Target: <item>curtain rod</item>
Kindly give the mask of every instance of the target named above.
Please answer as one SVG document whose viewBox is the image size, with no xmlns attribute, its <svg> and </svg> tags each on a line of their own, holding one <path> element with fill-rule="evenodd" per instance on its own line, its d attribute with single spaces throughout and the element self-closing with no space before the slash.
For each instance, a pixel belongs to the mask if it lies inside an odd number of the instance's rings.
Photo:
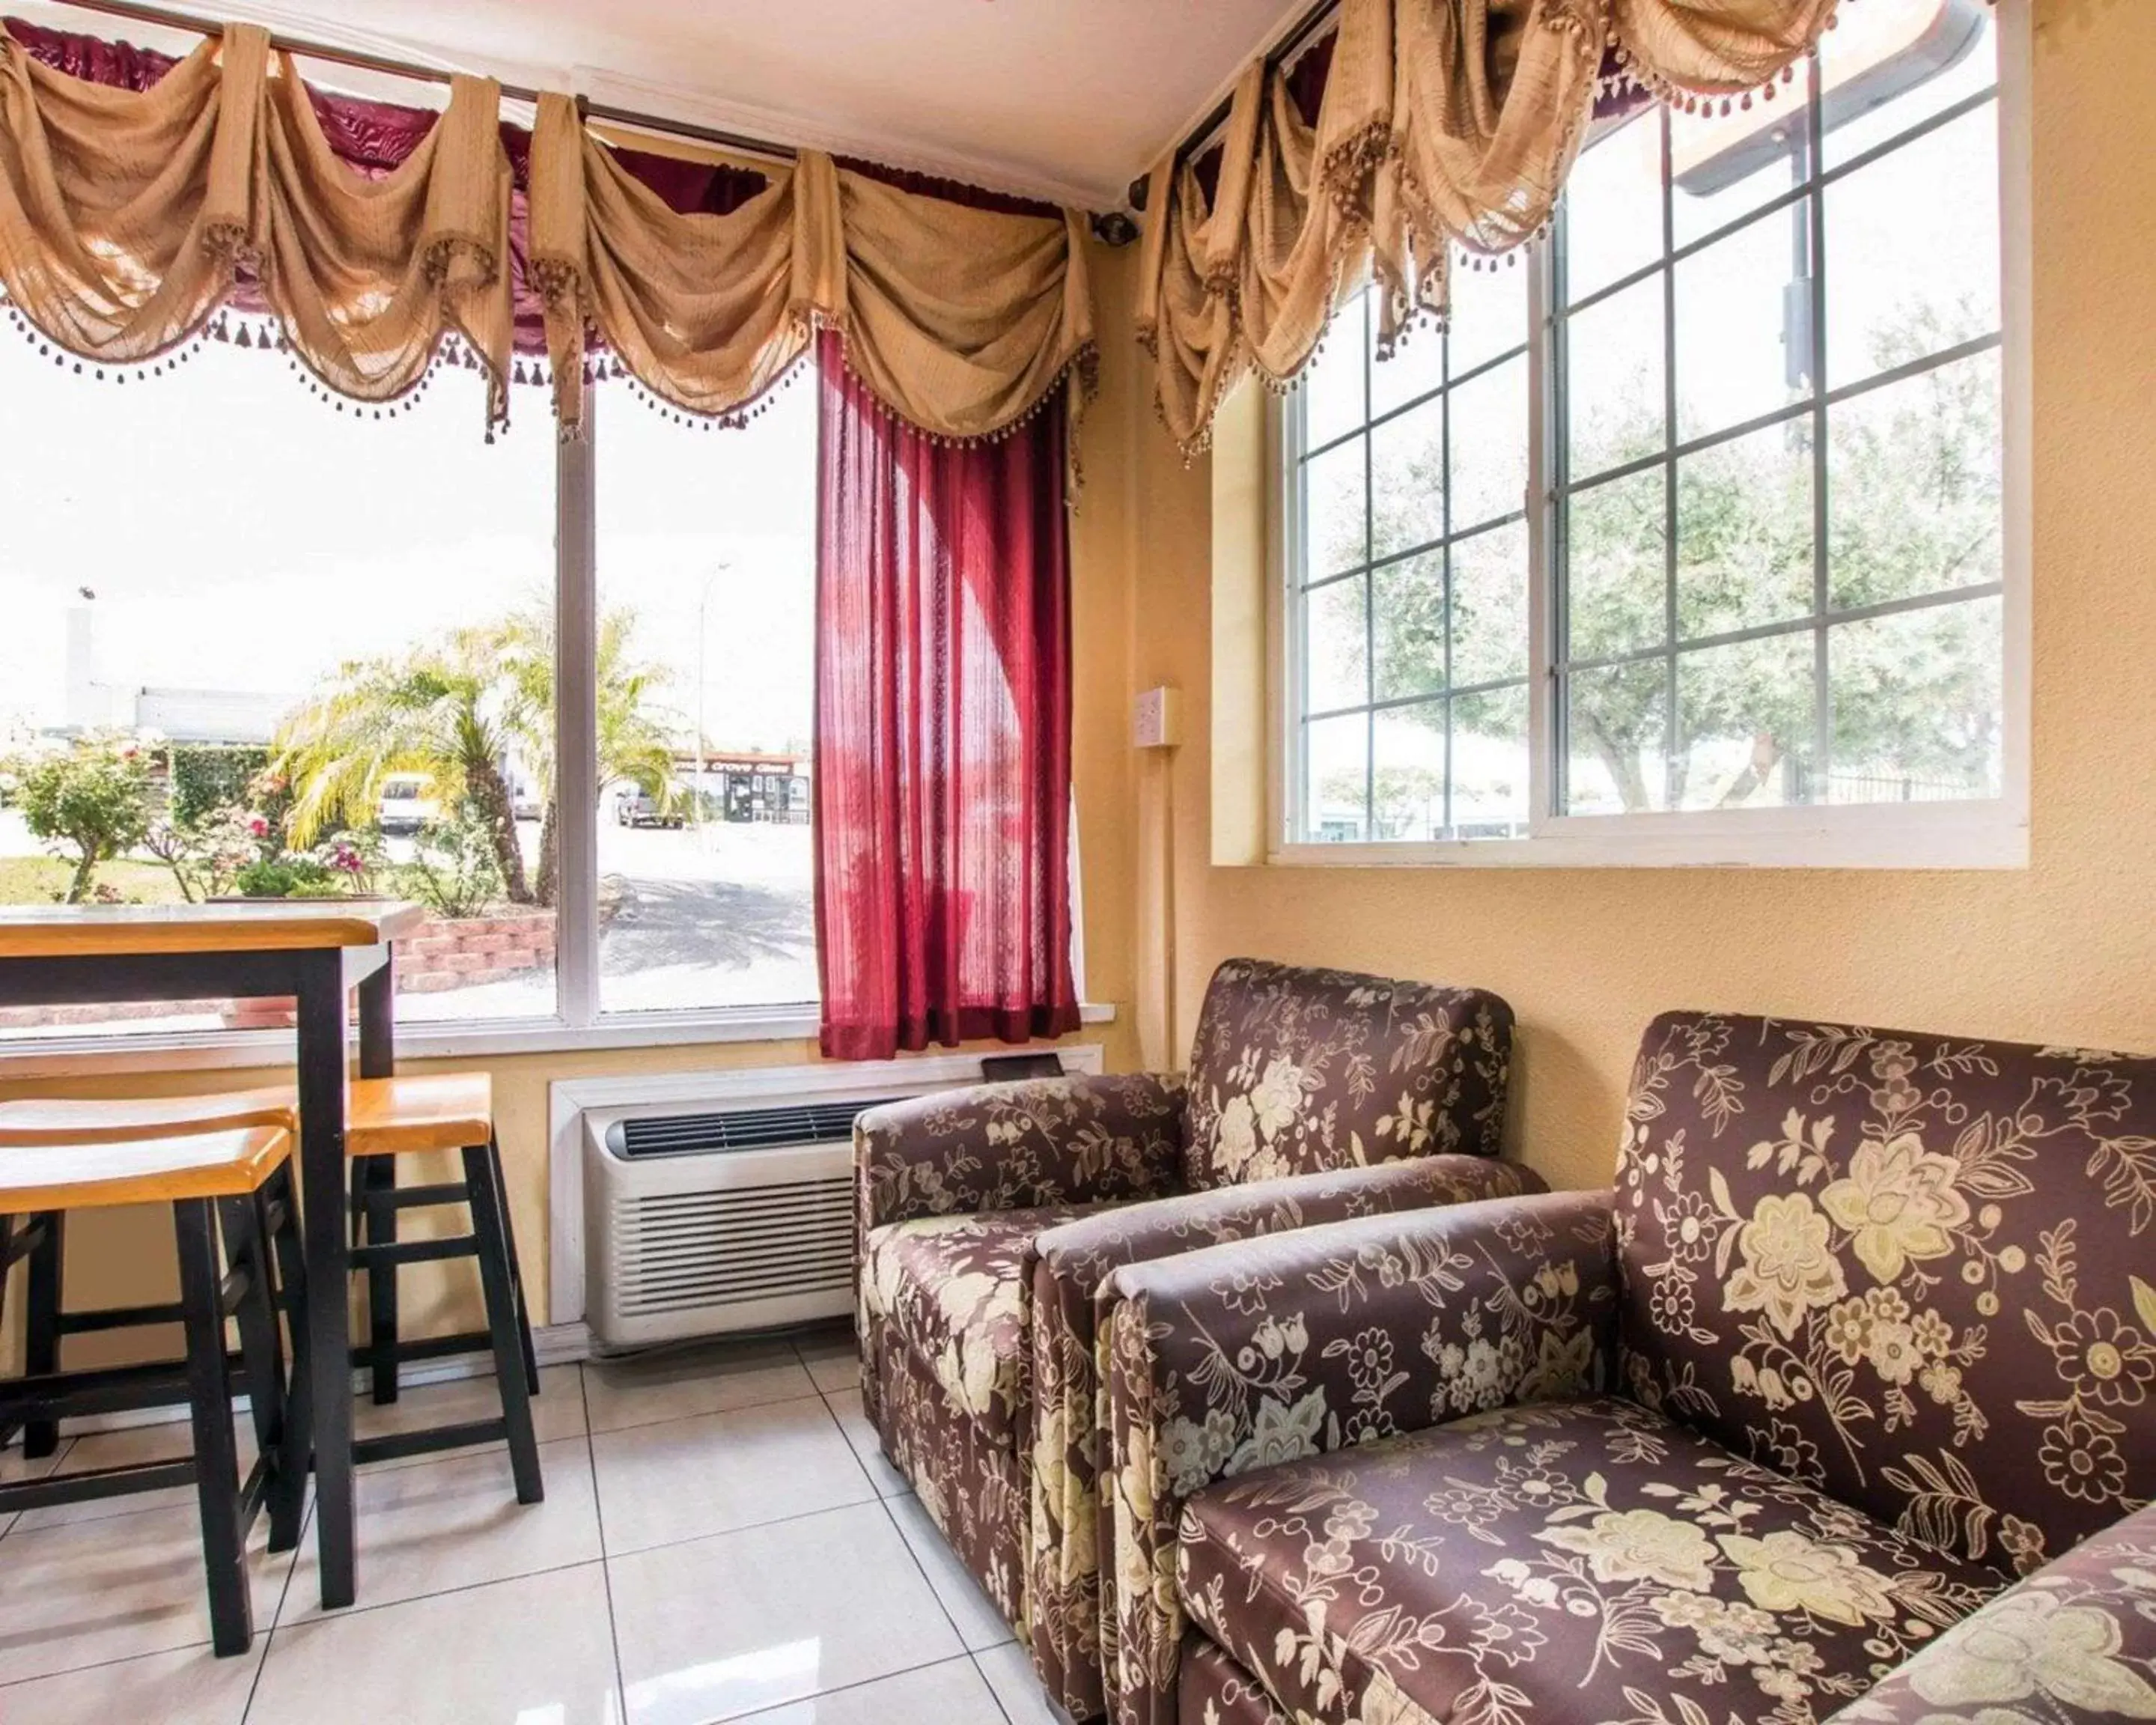
<svg viewBox="0 0 2156 1725">
<path fill-rule="evenodd" d="M 793 146 L 591 100 L 578 96 L 578 110 L 588 118 L 685 138 L 735 151 L 783 161 L 796 159 Z M 447 85 L 453 75 L 449 70 L 275 33 L 272 46 L 296 56 L 419 81 Z M 59 0 L 67 7 L 213 38 L 223 37 L 223 23 L 130 0 Z M 536 103 L 542 92 L 503 83 L 501 96 L 518 102 Z"/>
<path fill-rule="evenodd" d="M 1264 55 L 1268 73 L 1287 62 L 1337 13 L 1341 0 L 1317 0 Z M 1181 137 L 1172 155 L 1178 166 L 1197 151 L 1227 120 L 1233 106 L 1232 91 Z M 1146 206 L 1149 176 L 1142 176 L 1132 182 L 1127 194 L 1132 208 L 1142 213 Z"/>
</svg>

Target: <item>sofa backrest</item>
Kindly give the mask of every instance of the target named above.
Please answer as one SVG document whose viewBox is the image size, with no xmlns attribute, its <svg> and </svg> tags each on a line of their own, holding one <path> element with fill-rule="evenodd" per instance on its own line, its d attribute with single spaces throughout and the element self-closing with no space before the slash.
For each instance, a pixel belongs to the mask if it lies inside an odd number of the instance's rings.
<svg viewBox="0 0 2156 1725">
<path fill-rule="evenodd" d="M 1681 1013 L 1650 1026 L 1634 1071 L 1615 1190 L 1624 1369 L 1629 1393 L 1730 1447 L 1955 1554 L 2025 1573 L 2156 1494 L 2156 1060 L 1779 1019 Z"/>
<path fill-rule="evenodd" d="M 1486 992 L 1247 959 L 1229 959 L 1214 973 L 1202 1009 L 1189 1074 L 1183 1176 L 1194 1191 L 1443 1152 L 1496 1155 L 1501 1147 L 1513 1018 L 1503 999 Z"/>
</svg>

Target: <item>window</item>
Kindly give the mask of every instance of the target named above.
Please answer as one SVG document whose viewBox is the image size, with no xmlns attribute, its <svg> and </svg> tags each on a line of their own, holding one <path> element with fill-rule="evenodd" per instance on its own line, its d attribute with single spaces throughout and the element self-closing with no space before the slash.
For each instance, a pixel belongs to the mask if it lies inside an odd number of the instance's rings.
<svg viewBox="0 0 2156 1725">
<path fill-rule="evenodd" d="M 313 395 L 251 328 L 248 342 L 210 341 L 162 372 L 95 382 L 12 334 L 0 342 L 0 903 L 81 896 L 117 902 L 370 888 L 428 901 L 429 925 L 398 950 L 398 1019 L 430 1029 L 598 1031 L 608 1017 L 812 1007 L 817 994 L 808 817 L 814 578 L 815 390 L 796 385 L 745 428 L 704 430 L 646 408 L 625 388 L 599 388 L 588 446 L 560 460 L 544 395 L 517 388 L 511 434 L 483 442 L 480 377 L 452 364 L 393 417 Z M 210 1002 L 6 1010 L 0 1040 L 269 1027 L 281 1020 L 274 1004 Z M 557 704 L 557 516 L 595 506 L 595 567 L 572 555 L 564 597 L 592 597 L 596 721 L 563 739 Z M 48 803 L 67 784 L 106 795 L 110 836 L 93 857 L 55 830 Z M 562 779 L 591 786 L 597 855 L 562 842 Z"/>
<path fill-rule="evenodd" d="M 2009 861 L 2021 851 L 2016 762 L 2025 715 L 2007 692 L 2019 614 L 2007 557 L 1998 24 L 1976 0 L 1883 0 L 1846 18 L 1777 101 L 1712 116 L 1650 109 L 1593 137 L 1577 165 L 1551 238 L 1517 268 L 1457 275 L 1450 334 L 1417 334 L 1394 359 L 1373 363 L 1363 305 L 1345 311 L 1328 353 L 1283 414 L 1288 452 L 1286 708 L 1292 732 L 1283 829 L 1289 845 L 1525 839 L 1487 860 Z"/>
<path fill-rule="evenodd" d="M 599 1005 L 608 1013 L 813 1003 L 818 999 L 808 780 L 814 712 L 816 391 L 798 379 L 744 429 L 706 431 L 644 409 L 622 391 L 608 394 L 604 429 L 597 439 L 599 756 Z M 658 753 L 669 793 L 655 800 L 638 775 L 643 757 Z"/>
</svg>

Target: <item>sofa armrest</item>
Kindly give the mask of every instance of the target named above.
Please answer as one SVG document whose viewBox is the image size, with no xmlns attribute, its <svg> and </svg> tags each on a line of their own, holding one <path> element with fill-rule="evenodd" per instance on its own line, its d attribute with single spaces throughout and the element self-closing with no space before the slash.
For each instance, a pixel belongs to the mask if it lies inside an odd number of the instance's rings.
<svg viewBox="0 0 2156 1725">
<path fill-rule="evenodd" d="M 1096 1343 L 1106 1329 L 1107 1281 L 1121 1266 L 1254 1237 L 1350 1219 L 1544 1190 L 1543 1180 L 1524 1167 L 1471 1155 L 1444 1153 L 1214 1189 L 1114 1207 L 1045 1230 L 1034 1238 L 1030 1271 L 1031 1455 L 1026 1471 L 1034 1535 L 1030 1593 L 1034 1662 L 1054 1696 L 1074 1718 L 1099 1714 L 1098 1646 L 1106 1635 L 1104 1577 L 1113 1575 L 1114 1534 L 1099 1494 L 1101 1396 Z"/>
<path fill-rule="evenodd" d="M 1183 1081 L 1179 1074 L 1067 1076 L 942 1091 L 867 1111 L 855 1127 L 856 1211 L 861 1238 L 877 1227 L 925 1216 L 1154 1196 L 1173 1190 L 1178 1180 L 1183 1140 Z"/>
<path fill-rule="evenodd" d="M 2145 1508 L 2091 1538 L 2002 1594 L 1933 1640 L 1863 1697 L 1834 1714 L 1829 1725 L 1983 1725 L 2029 1717 L 2067 1724 L 2156 1717 L 2156 1508 Z M 2030 1702 L 2026 1711 L 2004 1704 Z"/>
<path fill-rule="evenodd" d="M 1106 1468 L 1116 1563 L 1110 1702 L 1115 1717 L 1155 1725 L 1169 1718 L 1183 1617 L 1175 1584 L 1175 1528 L 1183 1500 L 1215 1481 L 1274 1464 L 1433 1425 L 1476 1409 L 1590 1393 L 1613 1382 L 1616 1290 L 1610 1194 L 1598 1191 L 1500 1198 L 1448 1208 L 1377 1215 L 1219 1246 L 1116 1270 L 1104 1289 L 1108 1407 Z"/>
</svg>

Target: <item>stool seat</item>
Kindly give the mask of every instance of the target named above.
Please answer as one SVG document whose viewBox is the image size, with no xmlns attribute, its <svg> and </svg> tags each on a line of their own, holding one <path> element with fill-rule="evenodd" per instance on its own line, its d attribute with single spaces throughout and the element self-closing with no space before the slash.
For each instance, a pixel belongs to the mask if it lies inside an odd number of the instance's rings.
<svg viewBox="0 0 2156 1725">
<path fill-rule="evenodd" d="M 0 1146 L 0 1213 L 11 1214 L 148 1203 L 245 1196 L 257 1192 L 290 1157 L 292 1134 L 280 1127 L 259 1127 L 243 1130 L 98 1143 L 75 1142 Z"/>
<path fill-rule="evenodd" d="M 293 1086 L 287 1085 L 193 1096 L 81 1099 L 38 1099 L 0 1102 L 0 1147 L 23 1145 L 105 1144 L 268 1127 L 294 1130 L 296 1100 Z"/>
<path fill-rule="evenodd" d="M 494 1131 L 491 1077 L 488 1073 L 453 1072 L 357 1080 L 352 1083 L 347 1108 L 346 1149 L 350 1156 L 362 1157 L 458 1149 L 490 1142 Z"/>
<path fill-rule="evenodd" d="M 265 1127 L 296 1130 L 295 1087 L 285 1085 L 187 1096 L 0 1101 L 0 1147 L 19 1145 L 105 1144 Z M 490 1074 L 453 1072 L 357 1079 L 350 1083 L 346 1113 L 346 1153 L 360 1157 L 455 1149 L 487 1142 L 494 1127 Z"/>
</svg>

